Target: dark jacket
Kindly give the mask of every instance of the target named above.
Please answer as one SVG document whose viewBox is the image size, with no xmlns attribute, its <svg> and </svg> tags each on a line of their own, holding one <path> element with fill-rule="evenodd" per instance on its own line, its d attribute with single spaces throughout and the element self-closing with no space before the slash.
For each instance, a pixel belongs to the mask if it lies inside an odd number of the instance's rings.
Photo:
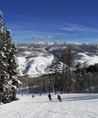
<svg viewBox="0 0 98 118">
<path fill-rule="evenodd" d="M 58 95 L 58 100 L 61 101 L 62 101 L 62 99 L 60 95 Z"/>
<path fill-rule="evenodd" d="M 49 92 L 48 96 L 49 100 L 52 100 L 51 95 Z"/>
</svg>

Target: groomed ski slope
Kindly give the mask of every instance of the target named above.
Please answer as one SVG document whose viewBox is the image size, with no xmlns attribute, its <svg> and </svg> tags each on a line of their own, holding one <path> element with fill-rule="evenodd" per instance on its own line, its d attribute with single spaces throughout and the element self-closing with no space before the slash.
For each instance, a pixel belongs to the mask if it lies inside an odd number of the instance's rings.
<svg viewBox="0 0 98 118">
<path fill-rule="evenodd" d="M 61 95 L 63 100 L 62 102 L 59 102 L 56 95 L 52 95 L 52 97 L 53 101 L 49 101 L 47 95 L 41 95 L 43 96 L 36 95 L 33 99 L 31 95 L 17 96 L 21 99 L 17 101 L 16 101 L 6 104 L 0 105 L 0 118 L 98 118 L 98 94 L 64 94 L 66 95 Z"/>
</svg>

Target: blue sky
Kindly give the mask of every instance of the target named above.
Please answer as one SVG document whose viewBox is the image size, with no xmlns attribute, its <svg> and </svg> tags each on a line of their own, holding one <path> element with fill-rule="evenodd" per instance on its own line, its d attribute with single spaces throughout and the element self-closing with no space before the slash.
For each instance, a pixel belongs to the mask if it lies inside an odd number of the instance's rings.
<svg viewBox="0 0 98 118">
<path fill-rule="evenodd" d="M 84 43 L 87 42 L 94 43 L 98 43 L 98 0 L 0 0 L 0 8 L 3 13 L 4 19 L 3 17 L 3 22 L 7 22 L 7 28 L 11 30 L 12 32 L 12 40 L 17 43 L 23 42 L 27 42 L 42 41 L 47 43 L 48 42 L 55 42 L 68 41 Z"/>
</svg>

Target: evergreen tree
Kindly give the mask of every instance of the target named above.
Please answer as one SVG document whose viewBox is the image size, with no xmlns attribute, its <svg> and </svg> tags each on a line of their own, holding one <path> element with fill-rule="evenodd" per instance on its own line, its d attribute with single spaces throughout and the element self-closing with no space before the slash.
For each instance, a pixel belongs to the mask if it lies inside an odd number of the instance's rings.
<svg viewBox="0 0 98 118">
<path fill-rule="evenodd" d="M 50 71 L 54 74 L 56 74 L 60 73 L 61 69 L 61 68 L 60 55 L 55 52 L 54 55 L 54 60 L 53 58 L 52 63 L 50 67 Z"/>
<path fill-rule="evenodd" d="M 2 18 L 3 16 L 1 11 L 0 13 L 0 100 L 1 100 L 0 102 L 7 102 L 9 100 L 14 100 L 16 96 L 15 96 L 18 84 L 17 75 L 18 74 L 17 67 L 18 67 L 17 63 L 16 56 L 15 56 L 17 52 L 15 46 L 16 45 L 11 42 L 11 33 L 10 31 L 6 29 L 5 24 L 2 23 Z M 2 96 L 2 100 L 1 98 Z"/>
<path fill-rule="evenodd" d="M 3 24 L 2 23 L 2 14 L 0 11 L 0 91 L 3 95 L 3 97 L 6 92 L 7 87 L 8 83 L 8 78 L 9 76 L 7 72 L 7 65 L 5 51 L 6 53 L 6 43 L 5 42 L 6 34 L 4 30 L 5 25 Z"/>
<path fill-rule="evenodd" d="M 56 52 L 54 53 L 54 59 L 52 60 L 52 63 L 50 67 L 50 70 L 54 76 L 54 79 L 53 80 L 55 80 L 52 83 L 54 87 L 54 90 L 56 95 L 56 91 L 57 91 L 59 85 L 58 84 L 60 83 L 58 82 L 59 75 L 61 71 L 63 69 L 61 68 L 60 55 L 56 53 Z M 54 84 L 53 83 L 54 83 Z"/>
<path fill-rule="evenodd" d="M 71 67 L 72 69 L 72 53 L 70 47 L 68 50 L 64 52 L 63 64 L 62 75 L 62 91 L 67 93 L 72 92 L 72 85 L 73 81 Z"/>
</svg>

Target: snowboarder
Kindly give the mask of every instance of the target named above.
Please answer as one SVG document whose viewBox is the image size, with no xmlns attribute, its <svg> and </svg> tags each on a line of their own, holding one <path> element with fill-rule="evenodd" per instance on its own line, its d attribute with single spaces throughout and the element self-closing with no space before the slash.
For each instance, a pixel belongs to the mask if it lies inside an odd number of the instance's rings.
<svg viewBox="0 0 98 118">
<path fill-rule="evenodd" d="M 48 97 L 51 102 L 52 101 L 51 94 L 49 92 Z"/>
<path fill-rule="evenodd" d="M 61 103 L 62 99 L 60 95 L 59 94 L 57 98 Z"/>
</svg>

